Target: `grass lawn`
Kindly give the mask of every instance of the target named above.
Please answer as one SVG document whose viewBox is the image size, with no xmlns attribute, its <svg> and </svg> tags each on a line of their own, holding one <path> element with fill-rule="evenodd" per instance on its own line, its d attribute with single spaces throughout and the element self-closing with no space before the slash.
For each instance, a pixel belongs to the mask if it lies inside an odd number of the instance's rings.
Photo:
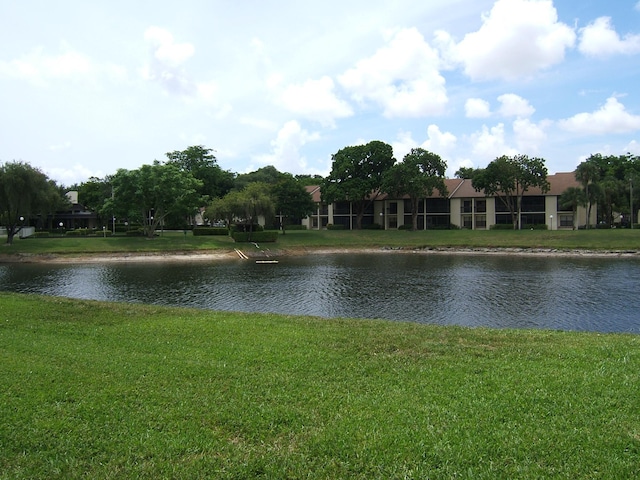
<svg viewBox="0 0 640 480">
<path fill-rule="evenodd" d="M 640 478 L 640 337 L 634 335 L 476 329 L 348 319 L 330 320 L 307 317 L 213 312 L 0 293 L 0 479 L 144 478 L 262 478 L 349 479 L 440 478 Z"/>
<path fill-rule="evenodd" d="M 280 236 L 275 244 L 269 245 L 270 249 L 359 248 L 402 248 L 473 247 L 482 248 L 489 247 L 548 248 L 566 250 L 580 249 L 597 250 L 640 250 L 640 229 L 610 230 L 548 231 L 538 230 L 511 231 L 493 230 L 487 231 L 455 230 L 400 231 L 396 230 L 328 231 L 290 231 Z M 182 232 L 166 232 L 152 240 L 140 237 L 60 237 L 33 239 L 16 239 L 12 246 L 0 245 L 0 255 L 39 254 L 78 255 L 108 253 L 139 253 L 229 251 L 243 244 L 235 244 L 231 238 L 226 236 L 193 236 L 190 232 L 186 235 Z"/>
</svg>

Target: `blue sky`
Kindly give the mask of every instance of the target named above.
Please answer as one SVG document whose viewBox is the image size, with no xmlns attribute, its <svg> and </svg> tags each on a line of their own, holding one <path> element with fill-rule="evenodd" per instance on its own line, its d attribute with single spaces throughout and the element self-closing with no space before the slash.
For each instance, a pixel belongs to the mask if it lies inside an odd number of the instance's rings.
<svg viewBox="0 0 640 480">
<path fill-rule="evenodd" d="M 545 158 L 550 173 L 569 171 L 591 154 L 640 154 L 640 1 L 494 0 L 329 0 L 311 3 L 289 0 L 185 0 L 181 2 L 151 1 L 0 0 L 0 162 L 19 160 L 31 163 L 64 186 L 165 159 L 164 153 L 197 144 L 213 148 L 221 168 L 242 174 L 270 164 L 287 173 L 329 174 L 332 154 L 344 147 L 377 139 L 392 144 L 398 161 L 413 147 L 424 147 L 447 160 L 449 177 L 460 167 L 482 167 L 500 155 L 520 153 Z"/>
</svg>

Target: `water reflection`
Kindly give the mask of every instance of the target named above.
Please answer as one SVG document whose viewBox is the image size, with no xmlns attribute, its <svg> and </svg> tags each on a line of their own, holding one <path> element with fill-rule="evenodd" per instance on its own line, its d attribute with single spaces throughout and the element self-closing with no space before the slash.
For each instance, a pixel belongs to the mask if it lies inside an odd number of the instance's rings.
<svg viewBox="0 0 640 480">
<path fill-rule="evenodd" d="M 398 254 L 379 255 L 331 255 L 282 258 L 278 265 L 258 265 L 250 261 L 231 260 L 210 262 L 52 265 L 29 264 L 0 266 L 0 289 L 87 299 L 125 301 L 235 311 L 255 311 L 335 317 L 383 318 L 395 320 L 452 325 L 632 332 L 640 334 L 640 320 L 638 315 L 640 284 L 640 263 L 637 259 L 567 258 Z"/>
</svg>

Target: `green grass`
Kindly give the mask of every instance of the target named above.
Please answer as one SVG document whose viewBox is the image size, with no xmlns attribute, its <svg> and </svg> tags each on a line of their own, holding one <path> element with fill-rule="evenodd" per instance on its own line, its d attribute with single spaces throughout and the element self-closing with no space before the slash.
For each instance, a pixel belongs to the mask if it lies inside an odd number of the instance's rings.
<svg viewBox="0 0 640 480">
<path fill-rule="evenodd" d="M 444 327 L 380 321 L 332 320 L 293 316 L 213 312 L 0 293 L 0 479 L 147 478 L 304 478 L 308 479 L 481 478 L 638 478 L 640 474 L 640 337 L 634 335 Z"/>
<path fill-rule="evenodd" d="M 540 230 L 508 231 L 434 230 L 412 232 L 392 230 L 384 231 L 373 230 L 353 231 L 291 231 L 279 236 L 277 243 L 263 245 L 274 250 L 328 248 L 429 248 L 452 247 L 483 248 L 547 248 L 565 250 L 581 249 L 594 250 L 640 250 L 640 229 L 618 229 L 612 230 L 546 231 Z M 33 255 L 42 254 L 77 255 L 107 253 L 145 253 L 176 252 L 231 251 L 238 246 L 227 236 L 193 236 L 190 232 L 186 236 L 181 232 L 167 232 L 151 240 L 140 237 L 66 237 L 31 239 L 16 239 L 13 245 L 0 247 L 0 255 Z"/>
</svg>

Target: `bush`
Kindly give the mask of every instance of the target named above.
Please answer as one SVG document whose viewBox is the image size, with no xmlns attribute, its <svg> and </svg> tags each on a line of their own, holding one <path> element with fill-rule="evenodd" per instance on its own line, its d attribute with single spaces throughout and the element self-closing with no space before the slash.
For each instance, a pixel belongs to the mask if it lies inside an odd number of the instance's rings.
<svg viewBox="0 0 640 480">
<path fill-rule="evenodd" d="M 277 242 L 278 232 L 274 231 L 270 231 L 266 232 L 262 231 L 263 232 L 255 232 L 251 233 L 245 232 L 233 232 L 232 237 L 235 242 L 254 242 L 258 243 Z"/>
<path fill-rule="evenodd" d="M 248 232 L 252 231 L 255 232 L 259 232 L 264 231 L 264 227 L 258 224 L 251 225 L 239 223 L 240 224 L 233 224 L 231 227 L 231 231 L 232 233 L 237 232 Z"/>
<path fill-rule="evenodd" d="M 86 236 L 90 234 L 89 230 L 85 228 L 81 228 L 81 229 L 70 230 L 65 233 L 66 236 Z"/>
<path fill-rule="evenodd" d="M 219 235 L 223 235 L 225 236 L 229 234 L 229 230 L 225 227 L 198 227 L 193 229 L 193 236 Z"/>
<path fill-rule="evenodd" d="M 403 224 L 398 227 L 398 230 L 408 230 L 408 231 L 412 230 L 413 227 L 411 223 L 407 223 L 409 224 Z"/>
<path fill-rule="evenodd" d="M 28 237 L 24 237 L 27 238 L 46 238 L 50 236 L 50 233 L 47 231 L 39 231 L 35 232 L 31 235 Z"/>
<path fill-rule="evenodd" d="M 345 229 L 344 225 L 340 224 L 336 225 L 332 224 L 327 224 L 327 230 L 343 230 Z"/>
<path fill-rule="evenodd" d="M 378 230 L 382 229 L 382 225 L 375 223 L 371 223 L 373 224 L 366 224 L 362 225 L 362 229 L 365 230 Z"/>
</svg>

